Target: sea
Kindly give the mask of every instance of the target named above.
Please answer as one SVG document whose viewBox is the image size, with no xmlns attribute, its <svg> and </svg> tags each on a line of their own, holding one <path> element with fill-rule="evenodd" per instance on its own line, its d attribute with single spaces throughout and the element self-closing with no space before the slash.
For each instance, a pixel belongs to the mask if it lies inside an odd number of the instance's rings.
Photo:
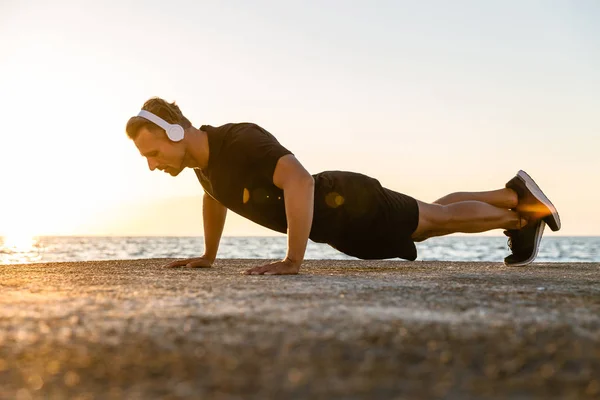
<svg viewBox="0 0 600 400">
<path fill-rule="evenodd" d="M 15 237 L 0 237 L 0 264 L 16 264 L 123 259 L 172 258 L 188 258 L 197 257 L 203 254 L 204 244 L 204 237 L 131 237 L 63 236 Z M 510 253 L 507 244 L 507 237 L 477 236 L 453 236 L 433 237 L 425 241 L 416 243 L 418 254 L 417 260 L 428 261 L 434 260 L 445 261 L 479 261 L 500 262 Z M 542 238 L 536 262 L 600 262 L 600 237 L 573 236 L 569 237 L 550 236 Z M 287 237 L 222 237 L 217 258 L 237 258 L 280 259 L 285 256 L 287 247 Z M 304 259 L 356 259 L 342 253 L 327 245 L 309 241 Z"/>
</svg>

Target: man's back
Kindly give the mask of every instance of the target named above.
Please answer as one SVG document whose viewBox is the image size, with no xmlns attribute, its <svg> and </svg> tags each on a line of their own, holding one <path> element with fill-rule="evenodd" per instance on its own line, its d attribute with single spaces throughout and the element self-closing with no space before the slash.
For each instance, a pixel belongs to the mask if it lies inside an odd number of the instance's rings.
<svg viewBox="0 0 600 400">
<path fill-rule="evenodd" d="M 363 258 L 399 257 L 416 259 L 416 249 L 412 241 L 407 240 L 418 222 L 418 209 L 415 199 L 382 187 L 378 180 L 359 173 L 340 171 L 325 171 L 312 176 L 315 180 L 314 201 L 314 213 L 310 237 L 315 242 L 328 243 L 348 254 Z M 279 158 L 293 153 L 281 145 L 273 135 L 258 125 L 251 123 L 238 123 L 215 127 L 203 124 L 200 129 L 208 133 L 209 155 L 208 167 L 204 170 L 195 169 L 196 174 L 206 193 L 234 212 L 261 225 L 285 234 L 288 229 L 283 191 L 273 183 L 273 174 Z"/>
</svg>

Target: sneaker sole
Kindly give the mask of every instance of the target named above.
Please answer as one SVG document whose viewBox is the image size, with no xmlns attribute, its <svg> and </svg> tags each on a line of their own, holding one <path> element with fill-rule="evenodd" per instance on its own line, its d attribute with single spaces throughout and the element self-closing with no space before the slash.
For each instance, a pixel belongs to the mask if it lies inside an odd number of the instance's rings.
<svg viewBox="0 0 600 400">
<path fill-rule="evenodd" d="M 561 229 L 561 223 L 559 215 L 555 207 L 531 177 L 524 171 L 520 170 L 517 175 L 517 176 L 523 180 L 526 186 L 535 197 L 539 201 L 547 207 L 552 213 L 543 219 L 548 225 L 552 231 L 557 231 Z"/>
<path fill-rule="evenodd" d="M 513 263 L 508 263 L 504 262 L 504 265 L 512 267 L 518 267 L 525 266 L 533 262 L 537 256 L 543 233 L 546 223 L 542 220 L 539 226 L 536 231 L 535 239 L 534 244 L 534 251 L 532 255 L 526 260 L 520 261 Z"/>
</svg>

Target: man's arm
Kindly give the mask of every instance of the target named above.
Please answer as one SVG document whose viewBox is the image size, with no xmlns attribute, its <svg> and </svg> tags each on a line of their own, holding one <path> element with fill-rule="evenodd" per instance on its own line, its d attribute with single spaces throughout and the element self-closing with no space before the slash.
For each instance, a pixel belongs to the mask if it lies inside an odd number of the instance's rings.
<svg viewBox="0 0 600 400">
<path fill-rule="evenodd" d="M 204 229 L 205 251 L 204 256 L 213 262 L 216 258 L 219 245 L 226 218 L 227 208 L 214 199 L 205 192 L 203 199 L 203 221 Z"/>
<path fill-rule="evenodd" d="M 227 208 L 214 199 L 205 192 L 203 200 L 203 219 L 205 243 L 205 253 L 200 257 L 175 260 L 163 266 L 168 268 L 179 267 L 206 268 L 211 267 L 216 258 L 217 253 L 226 217 Z"/>
<path fill-rule="evenodd" d="M 314 203 L 314 178 L 310 175 L 293 155 L 288 155 L 281 158 L 276 167 L 273 180 L 275 185 L 284 190 L 284 196 L 286 215 L 288 226 L 288 249 L 286 258 L 295 263 L 301 264 L 303 260 L 312 224 Z"/>
<path fill-rule="evenodd" d="M 288 230 L 288 250 L 285 260 L 267 265 L 250 269 L 245 273 L 252 274 L 294 274 L 298 272 L 303 260 L 312 224 L 314 203 L 314 179 L 293 155 L 289 154 L 280 158 L 276 166 L 273 177 L 273 183 L 284 191 L 284 196 Z"/>
</svg>

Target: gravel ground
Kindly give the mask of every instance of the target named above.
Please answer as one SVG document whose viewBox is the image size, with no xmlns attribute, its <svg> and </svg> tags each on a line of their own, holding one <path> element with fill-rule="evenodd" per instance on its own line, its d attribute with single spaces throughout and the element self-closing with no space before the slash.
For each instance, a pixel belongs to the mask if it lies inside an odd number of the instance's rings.
<svg viewBox="0 0 600 400">
<path fill-rule="evenodd" d="M 266 262 L 259 260 L 218 260 L 213 269 L 164 269 L 159 267 L 170 260 L 154 259 L 14 265 L 0 265 L 0 399 L 139 399 L 162 398 L 259 399 L 274 398 L 309 399 L 442 398 L 455 399 L 486 398 L 543 399 L 600 398 L 600 263 L 538 263 L 526 268 L 508 268 L 499 263 L 314 260 L 306 261 L 299 276 L 245 276 L 242 270 Z"/>
</svg>

